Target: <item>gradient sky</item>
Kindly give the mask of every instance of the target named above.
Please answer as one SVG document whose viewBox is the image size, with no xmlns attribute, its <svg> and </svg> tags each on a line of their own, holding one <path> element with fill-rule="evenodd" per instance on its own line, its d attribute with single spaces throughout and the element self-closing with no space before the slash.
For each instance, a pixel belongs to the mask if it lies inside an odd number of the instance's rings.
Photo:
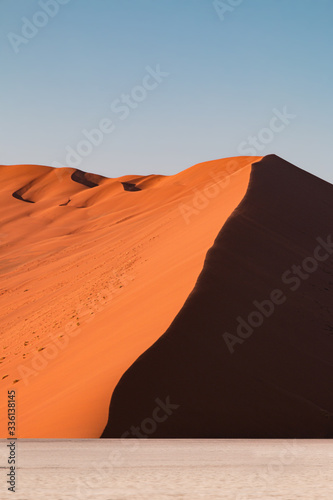
<svg viewBox="0 0 333 500">
<path fill-rule="evenodd" d="M 83 147 L 84 154 L 74 160 L 81 169 L 113 177 L 129 174 L 173 174 L 201 161 L 245 154 L 263 155 L 273 153 L 333 183 L 332 119 L 333 113 L 332 87 L 333 73 L 333 0 L 220 0 L 229 7 L 225 14 L 210 0 L 70 0 L 59 7 L 56 15 L 40 14 L 44 0 L 0 0 L 1 115 L 0 164 L 28 163 L 66 166 L 66 152 L 76 150 L 80 142 L 86 139 L 83 132 L 92 130 L 108 119 L 112 121 L 112 131 L 95 137 L 100 144 Z M 152 88 L 154 81 L 147 76 L 147 65 L 154 70 L 158 64 L 166 76 L 151 90 L 139 90 L 143 80 Z M 141 102 L 130 99 L 133 107 L 119 112 L 119 101 L 133 92 Z M 293 117 L 282 122 L 273 118 L 284 110 Z M 28 30 L 25 18 L 43 26 Z M 250 136 L 256 142 L 254 147 L 247 144 Z"/>
</svg>

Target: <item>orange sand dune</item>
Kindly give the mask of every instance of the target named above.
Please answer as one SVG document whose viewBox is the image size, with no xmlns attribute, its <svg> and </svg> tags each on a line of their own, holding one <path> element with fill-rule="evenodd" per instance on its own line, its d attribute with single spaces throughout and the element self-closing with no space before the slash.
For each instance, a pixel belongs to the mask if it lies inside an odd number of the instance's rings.
<svg viewBox="0 0 333 500">
<path fill-rule="evenodd" d="M 333 369 L 332 304 L 333 276 L 332 200 L 333 186 L 274 155 L 269 155 L 253 164 L 248 190 L 242 201 L 223 226 L 208 254 L 194 289 L 168 329 L 124 374 L 113 392 L 108 423 L 102 436 L 108 438 L 131 437 L 170 438 L 333 438 L 333 402 L 332 381 Z"/>
<path fill-rule="evenodd" d="M 1 394 L 1 438 L 7 437 L 6 412 L 6 392 L 10 387 L 16 389 L 17 409 L 17 437 L 43 438 L 60 438 L 99 437 L 106 423 L 111 392 L 122 375 L 135 359 L 159 338 L 171 323 L 190 293 L 203 266 L 205 256 L 224 222 L 241 201 L 247 190 L 253 157 L 242 157 L 201 163 L 173 176 L 127 176 L 117 179 L 110 179 L 68 168 L 59 169 L 32 165 L 0 166 L 0 182 L 1 228 L 0 232 L 1 264 L 0 312 L 1 322 Z"/>
</svg>

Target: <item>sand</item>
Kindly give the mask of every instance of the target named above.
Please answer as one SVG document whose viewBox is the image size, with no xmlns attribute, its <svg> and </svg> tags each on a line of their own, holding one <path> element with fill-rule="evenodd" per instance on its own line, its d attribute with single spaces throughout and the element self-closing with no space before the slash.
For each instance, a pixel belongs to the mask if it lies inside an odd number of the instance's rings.
<svg viewBox="0 0 333 500">
<path fill-rule="evenodd" d="M 102 437 L 195 438 L 333 438 L 333 324 L 332 320 L 333 252 L 332 222 L 333 206 L 333 186 L 272 154 L 253 164 L 248 190 L 245 197 L 221 229 L 205 260 L 203 268 L 192 292 L 171 325 L 157 342 L 141 355 L 123 376 L 113 393 L 108 424 Z"/>
</svg>

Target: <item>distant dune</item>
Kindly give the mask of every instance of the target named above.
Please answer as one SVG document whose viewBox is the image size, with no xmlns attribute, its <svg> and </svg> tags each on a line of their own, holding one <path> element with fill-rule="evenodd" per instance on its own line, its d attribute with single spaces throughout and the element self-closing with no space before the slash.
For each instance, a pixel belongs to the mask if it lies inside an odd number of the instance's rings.
<svg viewBox="0 0 333 500">
<path fill-rule="evenodd" d="M 204 262 L 203 268 L 193 290 L 169 328 L 124 374 L 113 392 L 108 422 L 102 437 L 203 438 L 333 438 L 333 300 L 333 186 L 271 154 L 253 165 L 246 196 L 225 223 L 225 213 L 221 212 L 220 231 Z M 184 268 L 181 264 L 175 288 L 182 282 Z M 210 214 L 202 212 L 204 224 L 208 223 Z M 221 206 L 214 207 L 214 216 L 218 218 Z"/>
<path fill-rule="evenodd" d="M 70 438 L 99 437 L 106 424 L 111 393 L 122 375 L 168 328 L 188 297 L 204 264 L 205 256 L 224 223 L 239 204 L 247 191 L 252 162 L 260 158 L 240 157 L 201 163 L 173 176 L 152 175 L 148 176 L 128 175 L 118 179 L 111 179 L 73 169 L 31 165 L 0 166 L 0 240 L 1 262 L 0 314 L 1 342 L 0 413 L 6 415 L 6 394 L 9 387 L 17 390 L 18 438 Z M 159 398 L 162 378 L 169 385 L 168 373 L 174 370 L 174 376 L 193 377 L 187 363 L 192 357 L 192 348 L 184 341 L 184 352 L 176 342 L 174 356 L 186 356 L 172 367 L 172 357 L 163 377 L 160 371 L 167 361 L 163 359 L 158 370 L 150 372 L 148 364 L 138 376 L 138 382 L 145 373 L 156 381 L 148 387 L 136 387 L 137 394 L 145 395 L 137 406 L 131 388 L 125 384 L 116 406 L 116 417 L 109 432 L 118 433 L 120 415 L 125 426 L 148 408 L 151 391 Z M 236 308 L 228 293 L 228 303 L 219 302 L 219 309 L 230 318 Z M 212 344 L 216 357 L 223 361 L 225 346 Z M 235 287 L 242 296 L 243 279 L 235 270 Z M 0 419 L 0 437 L 7 437 L 6 419 Z M 224 264 L 232 276 L 233 255 L 229 255 Z M 318 196 L 322 204 L 326 203 L 321 182 Z M 128 408 L 123 406 L 122 398 L 129 392 Z M 237 246 L 234 251 L 241 256 L 246 249 Z M 302 228 L 308 236 L 305 215 Z M 315 205 L 311 217 L 317 219 L 317 209 Z M 241 347 L 235 357 L 247 352 Z M 207 321 L 206 310 L 199 321 Z M 281 189 L 281 203 L 285 198 L 285 191 Z M 257 340 L 250 338 L 249 349 Z M 201 366 L 206 374 L 206 360 Z M 207 329 L 205 335 L 210 338 L 211 332 Z M 327 356 L 330 344 L 328 333 Z M 179 388 L 185 382 L 179 379 Z M 260 261 L 260 245 L 257 256 Z"/>
</svg>

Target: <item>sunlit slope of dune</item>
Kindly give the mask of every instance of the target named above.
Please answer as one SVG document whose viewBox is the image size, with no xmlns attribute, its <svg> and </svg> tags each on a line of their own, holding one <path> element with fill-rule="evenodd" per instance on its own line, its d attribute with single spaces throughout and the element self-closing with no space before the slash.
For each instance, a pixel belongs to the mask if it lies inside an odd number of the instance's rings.
<svg viewBox="0 0 333 500">
<path fill-rule="evenodd" d="M 221 226 L 246 194 L 253 157 L 241 157 L 201 163 L 171 177 L 129 175 L 116 180 L 67 168 L 57 169 L 42 166 L 24 165 L 0 167 L 1 249 L 1 299 L 0 303 L 1 331 L 1 412 L 5 412 L 6 392 L 9 387 L 16 389 L 18 401 L 18 437 L 98 437 L 106 423 L 110 394 L 123 373 L 168 327 L 191 291 L 202 268 L 206 252 L 212 244 Z M 6 437 L 6 422 L 1 418 L 1 437 Z"/>
</svg>

